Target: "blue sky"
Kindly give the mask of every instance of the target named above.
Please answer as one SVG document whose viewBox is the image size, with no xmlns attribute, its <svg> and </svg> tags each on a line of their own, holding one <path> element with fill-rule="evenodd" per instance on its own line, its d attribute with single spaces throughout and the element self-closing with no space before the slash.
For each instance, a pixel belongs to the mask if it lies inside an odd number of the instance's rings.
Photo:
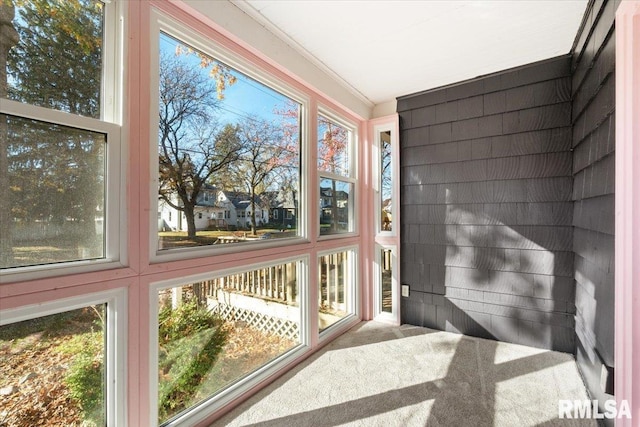
<svg viewBox="0 0 640 427">
<path fill-rule="evenodd" d="M 222 123 L 236 123 L 241 122 L 249 116 L 254 116 L 271 121 L 280 121 L 280 117 L 273 113 L 275 109 L 284 109 L 288 98 L 277 92 L 234 70 L 233 73 L 237 80 L 235 84 L 227 86 L 224 92 L 224 99 L 219 101 L 219 112 Z M 175 54 L 177 45 L 187 46 L 162 33 L 160 39 L 160 51 Z M 198 58 L 194 55 L 185 55 L 184 60 L 193 63 L 194 67 L 200 68 Z M 203 74 L 207 74 L 209 69 L 201 69 Z"/>
</svg>

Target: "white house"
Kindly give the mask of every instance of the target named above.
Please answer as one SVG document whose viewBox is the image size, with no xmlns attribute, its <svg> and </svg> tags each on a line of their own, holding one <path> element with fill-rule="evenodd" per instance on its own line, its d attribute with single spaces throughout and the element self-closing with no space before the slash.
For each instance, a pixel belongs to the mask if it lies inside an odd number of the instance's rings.
<svg viewBox="0 0 640 427">
<path fill-rule="evenodd" d="M 241 227 L 249 227 L 251 224 L 251 196 L 247 193 L 221 190 L 217 193 L 217 202 L 218 206 L 223 207 L 226 215 L 228 211 L 228 218 L 225 218 L 227 225 Z M 255 199 L 256 215 L 256 225 L 261 225 L 269 222 L 269 213 L 270 207 L 268 201 L 257 195 Z"/>
<path fill-rule="evenodd" d="M 234 227 L 242 228 L 249 227 L 251 223 L 251 214 L 250 197 L 248 193 L 219 190 L 215 186 L 206 185 L 201 191 L 197 199 L 197 203 L 194 209 L 196 230 L 201 230 L 212 228 L 223 228 Z M 187 231 L 187 223 L 184 213 L 170 206 L 160 199 L 158 206 L 158 230 L 163 231 Z M 269 203 L 256 196 L 256 206 L 259 210 L 257 211 L 256 220 L 257 225 L 269 223 Z"/>
</svg>

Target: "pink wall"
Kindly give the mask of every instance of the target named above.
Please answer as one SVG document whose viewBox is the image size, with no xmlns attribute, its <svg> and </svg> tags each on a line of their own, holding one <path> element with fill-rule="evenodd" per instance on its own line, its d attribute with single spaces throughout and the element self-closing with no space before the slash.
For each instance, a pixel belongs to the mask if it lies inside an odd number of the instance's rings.
<svg viewBox="0 0 640 427">
<path fill-rule="evenodd" d="M 309 265 L 311 278 L 317 277 L 317 252 L 355 245 L 362 248 L 362 237 L 371 226 L 366 209 L 360 209 L 359 234 L 341 239 L 317 240 L 318 225 L 310 220 L 309 241 L 281 248 L 257 250 L 249 253 L 209 256 L 178 261 L 152 263 L 149 244 L 151 197 L 151 143 L 154 133 L 150 126 L 150 110 L 151 90 L 148 77 L 151 72 L 151 12 L 153 8 L 191 28 L 249 61 L 258 68 L 274 76 L 309 99 L 309 114 L 311 121 L 316 122 L 318 105 L 331 109 L 357 125 L 361 147 L 366 146 L 367 130 L 364 119 L 309 87 L 297 76 L 292 75 L 269 59 L 226 32 L 206 17 L 190 13 L 188 7 L 179 2 L 152 0 L 148 1 L 125 1 L 127 8 L 125 45 L 126 49 L 123 138 L 125 142 L 125 170 L 126 194 L 124 198 L 126 230 L 122 233 L 128 258 L 122 268 L 81 274 L 67 275 L 0 285 L 0 308 L 5 309 L 46 302 L 68 297 L 78 296 L 107 289 L 126 288 L 128 309 L 126 374 L 127 382 L 127 418 L 129 426 L 146 426 L 155 424 L 155 414 L 150 414 L 150 349 L 153 344 L 149 342 L 150 325 L 150 284 L 160 281 L 195 274 L 242 266 L 256 262 L 264 262 L 290 256 L 307 254 L 311 261 Z M 315 151 L 304 149 L 311 172 L 305 177 L 311 201 L 318 197 Z M 358 194 L 364 204 L 368 201 L 369 179 L 362 178 L 359 182 Z M 329 341 L 319 342 L 317 334 L 311 334 L 310 351 L 299 357 L 297 363 Z M 368 149 L 358 151 L 358 161 L 366 173 L 368 167 L 365 155 Z M 317 205 L 311 202 L 309 218 L 317 218 Z M 317 301 L 317 291 L 312 279 L 310 301 Z M 316 136 L 310 131 L 309 145 L 314 148 L 317 144 Z M 317 324 L 317 311 L 311 309 L 311 325 Z M 238 400 L 228 407 L 212 415 L 211 419 L 230 409 Z M 362 256 L 360 261 L 363 266 L 370 261 L 367 256 Z M 347 329 L 343 327 L 334 333 L 342 334 Z M 367 283 L 368 277 L 365 273 L 361 283 Z M 255 393 L 264 383 L 249 392 Z"/>
<path fill-rule="evenodd" d="M 615 294 L 615 364 L 616 368 L 615 383 L 615 394 L 619 409 L 622 400 L 628 401 L 632 414 L 632 419 L 617 419 L 616 426 L 622 427 L 640 426 L 640 214 L 640 112 L 640 1 L 622 1 L 616 13 L 616 191 Z"/>
<path fill-rule="evenodd" d="M 128 315 L 127 396 L 128 420 L 130 426 L 151 425 L 153 417 L 149 412 L 149 307 L 150 301 L 148 288 L 150 283 L 186 275 L 245 265 L 248 261 L 235 255 L 224 255 L 179 261 L 151 264 L 148 238 L 150 227 L 149 205 L 150 177 L 150 143 L 151 139 L 148 76 L 150 72 L 150 9 L 155 7 L 251 61 L 265 71 L 272 74 L 309 97 L 312 121 L 319 103 L 340 112 L 349 119 L 359 124 L 361 147 L 358 160 L 363 170 L 359 191 L 363 207 L 371 207 L 370 132 L 363 119 L 323 96 L 294 76 L 220 28 L 206 17 L 190 15 L 186 6 L 178 2 L 156 1 L 128 1 L 128 5 L 125 126 L 125 138 L 128 145 L 126 175 L 127 266 L 113 270 L 71 275 L 0 285 L 0 308 L 4 309 L 86 294 L 106 289 L 127 288 Z M 616 399 L 627 399 L 632 407 L 635 422 L 621 420 L 618 426 L 637 426 L 640 415 L 640 218 L 640 129 L 640 1 L 623 1 L 618 9 L 616 25 L 617 72 L 616 226 Z M 276 254 L 273 250 L 255 250 L 250 261 L 264 261 L 294 254 L 307 253 L 313 261 L 319 251 L 350 245 L 361 245 L 361 266 L 369 266 L 373 256 L 372 247 L 373 239 L 368 232 L 374 225 L 367 209 L 360 209 L 360 235 L 338 241 L 317 241 L 314 236 L 307 242 L 284 248 Z M 363 314 L 368 319 L 371 315 L 372 296 L 366 284 L 370 283 L 371 274 L 368 267 L 362 269 Z M 308 189 L 312 201 L 317 195 L 316 185 L 310 185 Z M 316 335 L 310 340 L 313 350 L 321 347 Z M 315 262 L 311 262 L 310 277 L 317 277 Z M 316 174 L 312 167 L 308 182 L 315 182 Z M 317 236 L 317 226 L 312 223 L 310 235 Z M 315 136 L 311 134 L 310 145 L 315 146 Z M 309 165 L 315 165 L 315 159 L 311 156 Z"/>
</svg>

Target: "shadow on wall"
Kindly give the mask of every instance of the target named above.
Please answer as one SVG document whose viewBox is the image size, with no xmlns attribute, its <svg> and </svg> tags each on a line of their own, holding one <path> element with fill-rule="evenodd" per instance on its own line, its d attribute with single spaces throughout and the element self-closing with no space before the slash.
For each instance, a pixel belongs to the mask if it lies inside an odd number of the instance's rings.
<svg viewBox="0 0 640 427">
<path fill-rule="evenodd" d="M 570 226 L 558 226 L 538 225 L 558 223 L 554 218 L 562 210 L 561 203 L 527 203 L 527 194 L 521 196 L 521 202 L 473 204 L 458 204 L 458 195 L 448 186 L 443 191 L 444 204 L 431 206 L 436 225 L 431 225 L 434 241 L 447 246 L 437 262 L 445 266 L 444 289 L 434 289 L 436 304 L 436 317 L 437 327 L 444 330 L 520 344 L 575 353 L 574 324 L 575 307 L 574 303 L 575 287 L 573 277 L 572 231 Z"/>
</svg>

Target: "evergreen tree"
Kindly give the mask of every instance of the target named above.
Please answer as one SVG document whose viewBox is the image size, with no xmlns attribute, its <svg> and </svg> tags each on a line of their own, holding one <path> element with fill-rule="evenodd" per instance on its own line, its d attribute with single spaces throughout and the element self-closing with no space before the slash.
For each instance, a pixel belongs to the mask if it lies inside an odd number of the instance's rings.
<svg viewBox="0 0 640 427">
<path fill-rule="evenodd" d="M 96 239 L 95 220 L 104 206 L 104 163 L 105 137 L 93 132 L 77 130 L 58 125 L 9 116 L 7 120 L 6 140 L 7 148 L 7 179 L 10 190 L 10 221 L 27 223 L 38 220 L 42 225 L 74 221 L 73 233 L 64 237 L 80 246 L 92 249 L 88 256 L 102 256 L 102 239 Z M 101 118 L 101 102 L 103 39 L 103 6 L 101 2 L 90 0 L 13 0 L 16 12 L 13 25 L 19 36 L 19 41 L 8 53 L 6 67 L 7 75 L 7 97 L 20 102 L 89 117 Z"/>
<path fill-rule="evenodd" d="M 9 171 L 8 158 L 8 137 L 7 116 L 0 114 L 0 199 L 6 202 L 0 204 L 0 268 L 13 265 L 14 261 L 13 256 L 13 246 L 11 206 L 7 201 L 10 200 L 10 192 L 8 184 Z M 11 48 L 18 42 L 18 34 L 13 25 L 15 10 L 13 5 L 6 2 L 0 1 L 0 98 L 6 98 L 7 94 L 7 57 Z"/>
</svg>

